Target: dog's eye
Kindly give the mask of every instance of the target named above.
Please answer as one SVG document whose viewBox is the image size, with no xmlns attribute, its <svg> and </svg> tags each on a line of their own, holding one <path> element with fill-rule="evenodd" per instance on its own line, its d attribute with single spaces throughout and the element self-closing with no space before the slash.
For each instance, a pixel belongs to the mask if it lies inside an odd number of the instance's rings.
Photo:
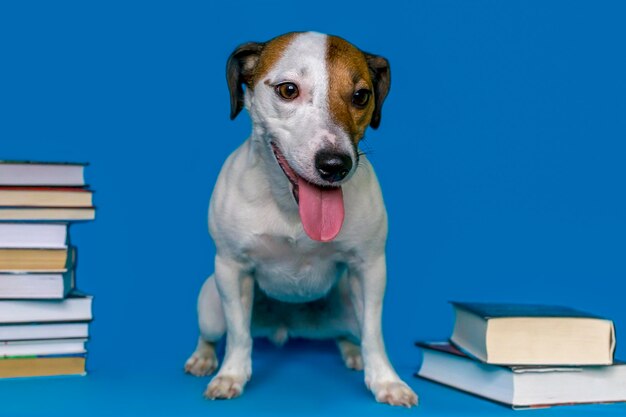
<svg viewBox="0 0 626 417">
<path fill-rule="evenodd" d="M 280 84 L 275 87 L 275 90 L 278 95 L 284 99 L 289 100 L 293 100 L 299 95 L 299 91 L 297 85 L 293 83 L 289 82 L 285 82 Z"/>
<path fill-rule="evenodd" d="M 353 94 L 352 101 L 353 105 L 358 108 L 364 108 L 368 103 L 371 95 L 371 91 L 366 89 L 360 89 Z"/>
</svg>

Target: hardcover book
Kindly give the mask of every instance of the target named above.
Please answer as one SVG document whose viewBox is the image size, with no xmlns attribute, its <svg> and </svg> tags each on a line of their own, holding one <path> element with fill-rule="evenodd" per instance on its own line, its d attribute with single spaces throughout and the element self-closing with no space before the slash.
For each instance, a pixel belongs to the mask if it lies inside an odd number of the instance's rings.
<svg viewBox="0 0 626 417">
<path fill-rule="evenodd" d="M 606 366 L 572 367 L 550 366 L 503 366 L 486 364 L 473 359 L 448 342 L 418 342 L 424 353 L 422 365 L 417 376 L 519 409 L 588 403 L 626 402 L 626 363 L 620 362 Z"/>
<path fill-rule="evenodd" d="M 71 269 L 64 272 L 52 273 L 0 273 L 0 299 L 63 299 L 75 286 L 74 270 Z"/>
<path fill-rule="evenodd" d="M 11 323 L 60 322 L 67 322 L 88 321 L 92 319 L 92 297 L 75 292 L 71 292 L 68 297 L 62 300 L 0 300 L 0 323 L 5 324 Z"/>
<path fill-rule="evenodd" d="M 89 335 L 89 322 L 70 322 L 68 323 L 39 323 L 17 324 L 4 324 L 0 325 L 0 341 L 34 340 L 51 339 L 66 339 L 77 338 L 86 339 Z"/>
<path fill-rule="evenodd" d="M 0 342 L 0 356 L 6 357 L 23 356 L 46 355 L 75 354 L 86 352 L 85 347 L 86 339 L 72 339 L 55 339 L 33 340 L 9 341 L 4 341 Z"/>
<path fill-rule="evenodd" d="M 61 299 L 67 296 L 75 287 L 75 277 L 76 247 L 70 247 L 66 262 L 64 271 L 56 272 L 0 272 L 0 299 Z"/>
<path fill-rule="evenodd" d="M 0 223 L 0 248 L 65 248 L 68 238 L 68 225 L 64 223 Z"/>
<path fill-rule="evenodd" d="M 92 207 L 92 191 L 82 188 L 78 188 L 40 187 L 14 187 L 2 186 L 0 189 L 0 206 L 53 207 Z"/>
<path fill-rule="evenodd" d="M 95 219 L 95 207 L 83 207 L 79 208 L 75 207 L 0 207 L 0 220 L 23 221 L 86 221 Z"/>
<path fill-rule="evenodd" d="M 69 248 L 55 248 L 51 249 L 41 248 L 0 248 L 0 272 L 9 272 L 13 271 L 28 272 L 65 272 L 68 260 Z"/>
<path fill-rule="evenodd" d="M 522 304 L 470 303 L 453 302 L 456 317 L 451 341 L 464 352 L 486 363 L 510 365 L 607 365 L 612 363 L 615 347 L 615 334 L 613 321 L 568 307 Z"/>
<path fill-rule="evenodd" d="M 10 378 L 67 375 L 86 375 L 85 364 L 85 355 L 71 355 L 68 356 L 21 357 L 0 359 L 0 378 Z"/>
<path fill-rule="evenodd" d="M 85 186 L 84 173 L 85 164 L 23 161 L 0 161 L 0 185 L 39 186 Z"/>
</svg>

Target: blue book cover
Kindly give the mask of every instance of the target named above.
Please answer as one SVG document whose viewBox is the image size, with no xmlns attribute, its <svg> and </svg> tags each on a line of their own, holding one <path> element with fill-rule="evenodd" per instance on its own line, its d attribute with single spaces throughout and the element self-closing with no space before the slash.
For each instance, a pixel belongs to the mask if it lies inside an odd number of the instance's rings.
<svg viewBox="0 0 626 417">
<path fill-rule="evenodd" d="M 594 318 L 603 319 L 603 317 L 569 307 L 561 306 L 537 304 L 494 303 L 468 302 L 463 302 L 451 301 L 450 303 L 456 308 L 462 309 L 473 313 L 476 315 L 485 319 L 513 317 L 559 317 L 582 318 Z"/>
</svg>

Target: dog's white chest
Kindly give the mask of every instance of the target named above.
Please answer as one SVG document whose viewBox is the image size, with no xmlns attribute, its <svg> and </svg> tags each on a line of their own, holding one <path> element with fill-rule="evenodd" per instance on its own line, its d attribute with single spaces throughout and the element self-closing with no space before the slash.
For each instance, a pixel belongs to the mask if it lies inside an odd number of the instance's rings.
<svg viewBox="0 0 626 417">
<path fill-rule="evenodd" d="M 324 296 L 338 280 L 345 270 L 345 256 L 336 243 L 326 243 L 314 242 L 307 238 L 295 239 L 283 236 L 276 236 L 265 234 L 259 236 L 247 252 L 248 258 L 252 265 L 254 277 L 260 288 L 270 296 L 282 301 L 293 302 L 303 302 L 318 299 Z"/>
</svg>

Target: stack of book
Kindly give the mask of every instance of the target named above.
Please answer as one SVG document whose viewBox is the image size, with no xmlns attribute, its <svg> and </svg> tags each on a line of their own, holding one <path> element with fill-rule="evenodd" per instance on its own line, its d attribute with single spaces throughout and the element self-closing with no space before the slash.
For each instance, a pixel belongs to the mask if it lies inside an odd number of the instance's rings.
<svg viewBox="0 0 626 417">
<path fill-rule="evenodd" d="M 485 398 L 511 406 L 516 409 L 545 407 L 568 404 L 626 402 L 626 363 L 613 360 L 616 342 L 613 321 L 567 307 L 539 305 L 452 302 L 456 315 L 453 333 L 449 341 L 416 343 L 423 349 L 423 364 L 416 375 Z"/>
<path fill-rule="evenodd" d="M 84 164 L 68 164 L 0 161 L 0 378 L 32 376 L 85 375 L 85 346 L 89 333 L 89 322 L 92 317 L 92 297 L 76 291 L 75 278 L 77 251 L 69 242 L 69 225 L 74 222 L 95 219 L 92 194 L 84 182 Z"/>
</svg>

